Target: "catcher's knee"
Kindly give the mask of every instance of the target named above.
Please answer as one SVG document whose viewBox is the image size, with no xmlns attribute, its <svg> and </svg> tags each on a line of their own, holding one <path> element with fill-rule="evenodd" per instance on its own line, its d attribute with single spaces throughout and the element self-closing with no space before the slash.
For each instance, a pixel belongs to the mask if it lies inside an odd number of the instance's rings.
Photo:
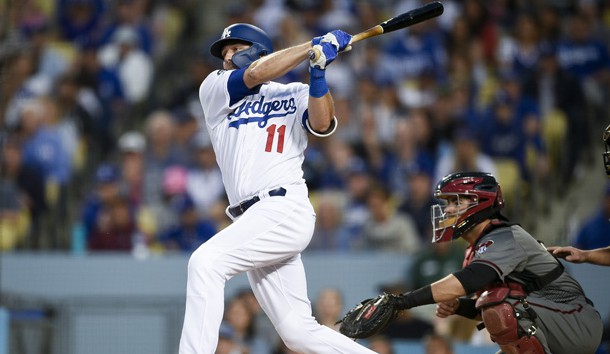
<svg viewBox="0 0 610 354">
<path fill-rule="evenodd" d="M 513 306 L 506 302 L 496 304 L 483 308 L 481 313 L 483 321 L 489 333 L 492 340 L 497 343 L 506 354 L 546 354 L 543 346 L 535 336 L 529 334 L 522 330 L 518 323 L 518 319 L 515 313 Z"/>
<path fill-rule="evenodd" d="M 521 327 L 518 319 L 524 316 L 518 312 L 510 302 L 509 295 L 512 290 L 506 287 L 498 287 L 483 293 L 476 302 L 476 307 L 481 310 L 481 314 L 485 327 L 488 331 L 492 340 L 497 343 L 506 354 L 545 354 L 543 346 L 540 342 L 534 335 L 536 328 L 532 326 L 526 330 Z M 531 321 L 536 317 L 534 312 L 529 317 Z M 525 294 L 519 294 L 520 297 Z"/>
</svg>

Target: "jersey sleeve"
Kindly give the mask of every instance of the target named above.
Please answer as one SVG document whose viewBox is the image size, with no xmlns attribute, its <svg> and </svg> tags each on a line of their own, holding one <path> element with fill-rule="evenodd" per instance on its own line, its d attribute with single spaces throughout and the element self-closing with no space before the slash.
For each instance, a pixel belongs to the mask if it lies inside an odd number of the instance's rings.
<svg viewBox="0 0 610 354">
<path fill-rule="evenodd" d="M 527 261 L 527 254 L 516 241 L 509 227 L 495 230 L 482 238 L 477 244 L 475 251 L 475 255 L 472 264 L 481 264 L 486 265 L 494 269 L 500 279 L 504 282 L 505 277 L 515 270 L 521 270 L 521 265 Z"/>
<path fill-rule="evenodd" d="M 315 136 L 320 137 L 326 137 L 332 135 L 335 131 L 337 127 L 338 123 L 337 118 L 333 116 L 333 119 L 329 128 L 327 131 L 323 132 L 318 132 L 314 130 L 311 126 L 309 122 L 309 119 L 308 110 L 306 110 L 304 115 L 303 116 L 303 125 L 307 132 Z"/>
</svg>

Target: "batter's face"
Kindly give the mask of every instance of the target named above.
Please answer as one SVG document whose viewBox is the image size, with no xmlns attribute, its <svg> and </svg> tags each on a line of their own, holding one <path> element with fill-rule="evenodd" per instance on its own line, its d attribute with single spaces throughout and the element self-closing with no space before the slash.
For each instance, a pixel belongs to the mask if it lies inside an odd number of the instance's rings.
<svg viewBox="0 0 610 354">
<path fill-rule="evenodd" d="M 238 69 L 233 63 L 231 59 L 235 53 L 246 49 L 252 46 L 246 42 L 236 41 L 232 41 L 227 44 L 223 47 L 221 52 L 223 59 L 223 68 L 226 70 L 231 70 Z"/>
</svg>

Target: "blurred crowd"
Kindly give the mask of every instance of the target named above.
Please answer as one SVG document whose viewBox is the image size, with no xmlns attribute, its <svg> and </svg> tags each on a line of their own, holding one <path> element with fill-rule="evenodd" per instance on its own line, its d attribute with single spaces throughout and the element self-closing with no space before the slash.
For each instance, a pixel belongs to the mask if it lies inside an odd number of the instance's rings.
<svg viewBox="0 0 610 354">
<path fill-rule="evenodd" d="M 308 41 L 337 27 L 355 34 L 395 15 L 422 5 L 420 0 L 279 0 L 229 1 L 217 6 L 194 0 L 31 0 L 0 2 L 0 63 L 1 180 L 0 185 L 0 249 L 69 249 L 131 251 L 142 254 L 172 250 L 191 252 L 230 222 L 224 211 L 228 202 L 202 118 L 197 89 L 205 76 L 222 65 L 208 53 L 208 46 L 229 23 L 248 22 L 263 28 L 273 39 L 277 49 Z M 602 0 L 556 1 L 522 1 L 444 0 L 444 15 L 403 30 L 357 43 L 352 51 L 341 55 L 327 70 L 327 79 L 335 101 L 340 126 L 332 138 L 311 138 L 306 154 L 305 175 L 318 216 L 315 234 L 308 250 L 343 252 L 359 250 L 385 250 L 411 254 L 430 250 L 430 209 L 434 184 L 447 173 L 463 170 L 479 170 L 496 174 L 508 204 L 505 214 L 523 223 L 534 223 L 537 214 L 549 210 L 547 194 L 567 189 L 591 157 L 593 133 L 607 123 L 610 76 L 610 2 Z M 306 62 L 279 80 L 309 82 Z M 200 19 L 213 17 L 217 22 L 207 25 Z"/>
</svg>

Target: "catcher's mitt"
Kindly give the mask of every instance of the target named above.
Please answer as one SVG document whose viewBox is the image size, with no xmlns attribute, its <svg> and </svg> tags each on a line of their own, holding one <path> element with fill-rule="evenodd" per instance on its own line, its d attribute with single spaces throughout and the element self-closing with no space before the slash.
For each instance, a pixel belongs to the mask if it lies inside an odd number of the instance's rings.
<svg viewBox="0 0 610 354">
<path fill-rule="evenodd" d="M 358 305 L 349 311 L 338 323 L 341 323 L 340 332 L 348 337 L 360 339 L 369 337 L 380 332 L 388 326 L 391 321 L 395 319 L 400 311 L 397 307 L 394 300 L 395 296 L 385 293 L 374 298 L 368 299 L 363 301 Z"/>
</svg>

